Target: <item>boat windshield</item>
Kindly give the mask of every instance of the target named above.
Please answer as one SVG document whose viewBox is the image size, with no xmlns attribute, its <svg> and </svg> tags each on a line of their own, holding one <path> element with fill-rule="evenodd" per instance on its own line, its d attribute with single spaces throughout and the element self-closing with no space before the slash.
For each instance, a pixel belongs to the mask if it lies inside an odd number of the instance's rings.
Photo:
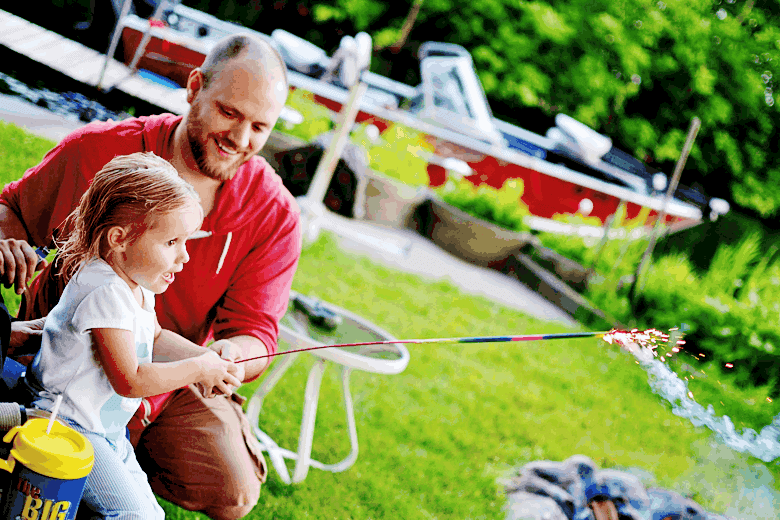
<svg viewBox="0 0 780 520">
<path fill-rule="evenodd" d="M 492 122 L 492 115 L 481 85 L 469 57 L 429 56 L 424 58 L 421 65 L 422 81 L 422 106 L 416 105 L 422 109 L 421 117 L 449 127 L 457 131 L 470 134 L 482 140 L 497 141 L 501 139 Z"/>
<path fill-rule="evenodd" d="M 466 117 L 474 118 L 474 114 L 469 105 L 464 86 L 457 72 L 457 67 L 452 63 L 432 63 L 429 69 L 431 85 L 433 89 L 433 102 L 436 107 L 442 108 Z"/>
</svg>

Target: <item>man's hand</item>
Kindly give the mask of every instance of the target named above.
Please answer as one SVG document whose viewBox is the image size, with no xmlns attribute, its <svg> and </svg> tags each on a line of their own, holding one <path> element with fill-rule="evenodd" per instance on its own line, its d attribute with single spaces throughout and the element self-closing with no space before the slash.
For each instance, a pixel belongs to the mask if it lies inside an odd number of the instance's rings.
<svg viewBox="0 0 780 520">
<path fill-rule="evenodd" d="M 243 351 L 239 346 L 227 339 L 223 339 L 214 342 L 208 347 L 216 352 L 223 359 L 233 361 L 241 360 L 243 356 Z M 245 375 L 244 364 L 240 363 L 234 363 L 233 366 L 235 372 L 230 371 L 238 380 L 243 382 Z"/>
<path fill-rule="evenodd" d="M 201 362 L 205 372 L 205 378 L 197 384 L 205 398 L 210 398 L 221 394 L 230 395 L 242 382 L 234 376 L 234 364 L 221 358 L 214 351 L 207 351 L 196 359 Z"/>
<path fill-rule="evenodd" d="M 45 317 L 34 320 L 28 321 L 16 321 L 11 323 L 10 350 L 15 356 L 35 353 L 40 349 L 43 330 L 46 318 Z"/>
<path fill-rule="evenodd" d="M 235 361 L 242 358 L 243 352 L 236 344 L 227 339 L 223 339 L 214 342 L 207 347 L 218 354 L 223 360 Z M 243 381 L 245 377 L 245 372 L 243 364 L 239 363 L 234 363 L 228 368 L 228 372 L 239 381 Z M 204 397 L 212 397 L 220 393 L 218 387 L 206 388 L 201 385 L 201 392 Z M 230 390 L 233 391 L 238 387 L 233 385 L 229 385 Z"/>
<path fill-rule="evenodd" d="M 7 288 L 14 284 L 16 294 L 22 294 L 30 280 L 32 279 L 37 268 L 44 268 L 49 264 L 45 259 L 42 261 L 33 248 L 28 242 L 11 238 L 6 240 L 0 240 L 0 282 Z"/>
</svg>

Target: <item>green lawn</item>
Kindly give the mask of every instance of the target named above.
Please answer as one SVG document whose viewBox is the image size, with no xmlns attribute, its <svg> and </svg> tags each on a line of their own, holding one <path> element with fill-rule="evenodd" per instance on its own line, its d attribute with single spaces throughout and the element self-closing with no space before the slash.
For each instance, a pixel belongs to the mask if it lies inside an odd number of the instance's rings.
<svg viewBox="0 0 780 520">
<path fill-rule="evenodd" d="M 713 456 L 708 432 L 672 415 L 670 406 L 651 393 L 646 376 L 631 356 L 599 340 L 581 339 L 510 344 L 410 345 L 411 361 L 406 371 L 396 377 L 353 372 L 352 387 L 361 452 L 356 464 L 343 474 L 333 474 L 312 469 L 304 483 L 290 487 L 281 482 L 273 470 L 250 519 L 347 518 L 362 519 L 503 518 L 504 499 L 499 480 L 524 463 L 538 459 L 562 460 L 574 454 L 587 454 L 603 467 L 636 467 L 654 473 L 660 486 L 685 491 L 704 506 L 723 512 L 735 498 L 736 475 L 759 471 L 759 460 L 728 452 Z M 521 334 L 563 331 L 560 325 L 542 322 L 484 299 L 464 294 L 450 283 L 426 281 L 341 252 L 332 236 L 326 235 L 303 251 L 293 289 L 322 298 L 359 314 L 401 338 Z M 302 356 L 265 402 L 260 426 L 283 446 L 296 449 L 307 371 L 313 358 Z M 342 459 L 349 451 L 337 371 L 332 367 L 325 373 L 318 412 L 313 457 L 326 463 Z M 1 166 L 2 182 L 16 178 L 30 165 L 36 163 L 52 143 L 29 138 L 14 127 L 0 123 L 0 154 L 19 154 Z M 206 518 L 163 503 L 170 519 Z M 778 465 L 767 467 L 777 490 Z M 249 396 L 259 382 L 243 386 L 240 393 Z"/>
</svg>

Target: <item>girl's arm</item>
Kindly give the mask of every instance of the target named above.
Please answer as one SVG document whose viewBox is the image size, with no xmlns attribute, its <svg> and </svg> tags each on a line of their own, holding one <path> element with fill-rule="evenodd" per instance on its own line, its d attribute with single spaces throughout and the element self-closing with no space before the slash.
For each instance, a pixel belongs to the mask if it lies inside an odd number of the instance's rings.
<svg viewBox="0 0 780 520">
<path fill-rule="evenodd" d="M 200 346 L 172 331 L 162 330 L 155 316 L 155 339 L 152 359 L 156 362 L 164 362 L 177 361 L 201 355 L 209 351 L 214 351 L 223 359 L 234 361 L 243 357 L 240 350 L 228 340 L 220 340 L 206 347 Z M 232 363 L 229 372 L 242 382 L 245 376 L 244 370 L 241 364 Z M 210 397 L 215 393 L 215 388 L 201 388 L 204 397 Z"/>
<path fill-rule="evenodd" d="M 228 385 L 239 386 L 241 382 L 227 371 L 233 363 L 222 359 L 214 352 L 207 349 L 199 355 L 176 361 L 144 363 L 139 365 L 135 351 L 133 332 L 127 330 L 107 328 L 91 329 L 101 363 L 113 388 L 120 396 L 134 398 L 151 396 L 175 390 L 193 383 L 202 383 L 209 387 L 216 387 L 228 395 L 232 392 Z"/>
<path fill-rule="evenodd" d="M 209 348 L 200 346 L 171 331 L 162 329 L 155 315 L 155 330 L 153 354 L 153 362 L 167 362 L 178 361 L 199 356 L 211 350 Z"/>
</svg>

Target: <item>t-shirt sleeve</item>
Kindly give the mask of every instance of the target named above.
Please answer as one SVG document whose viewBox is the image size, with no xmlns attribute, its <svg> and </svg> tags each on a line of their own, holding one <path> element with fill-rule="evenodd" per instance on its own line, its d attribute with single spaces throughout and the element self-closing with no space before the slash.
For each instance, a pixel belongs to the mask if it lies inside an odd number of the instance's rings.
<svg viewBox="0 0 780 520">
<path fill-rule="evenodd" d="M 111 283 L 98 287 L 87 295 L 79 304 L 74 312 L 72 323 L 76 332 L 82 334 L 92 329 L 99 328 L 109 328 L 133 331 L 135 311 L 132 292 L 118 284 Z"/>
</svg>

